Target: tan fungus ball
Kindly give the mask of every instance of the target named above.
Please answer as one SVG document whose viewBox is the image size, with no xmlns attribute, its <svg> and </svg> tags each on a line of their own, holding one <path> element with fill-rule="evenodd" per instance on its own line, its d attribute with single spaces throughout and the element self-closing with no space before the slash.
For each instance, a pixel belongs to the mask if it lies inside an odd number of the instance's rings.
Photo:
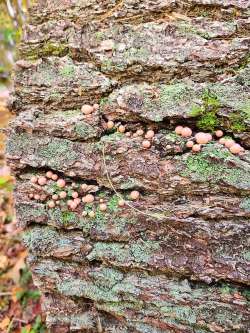
<svg viewBox="0 0 250 333">
<path fill-rule="evenodd" d="M 48 202 L 48 207 L 50 208 L 54 208 L 55 206 L 55 202 L 51 200 L 51 201 Z"/>
<path fill-rule="evenodd" d="M 114 126 L 114 122 L 110 120 L 110 121 L 107 122 L 107 127 L 108 129 L 112 129 Z"/>
<path fill-rule="evenodd" d="M 234 154 L 238 154 L 243 151 L 243 148 L 238 144 L 236 143 L 229 148 L 230 152 Z"/>
<path fill-rule="evenodd" d="M 189 127 L 185 127 L 182 129 L 181 136 L 184 137 L 188 137 L 192 136 L 192 131 Z"/>
<path fill-rule="evenodd" d="M 226 139 L 225 144 L 226 147 L 229 148 L 235 144 L 235 141 L 231 139 Z"/>
<path fill-rule="evenodd" d="M 181 135 L 182 134 L 183 126 L 177 126 L 175 129 L 175 133 L 179 135 Z"/>
<path fill-rule="evenodd" d="M 50 179 L 52 178 L 53 172 L 52 171 L 48 171 L 47 173 L 46 171 L 46 177 Z"/>
<path fill-rule="evenodd" d="M 81 111 L 86 115 L 87 115 L 91 114 L 94 110 L 94 108 L 90 105 L 85 104 L 85 105 L 82 106 Z"/>
<path fill-rule="evenodd" d="M 57 182 L 57 186 L 61 188 L 65 187 L 66 183 L 64 179 L 58 179 Z"/>
<path fill-rule="evenodd" d="M 118 127 L 118 131 L 121 133 L 124 133 L 126 129 L 125 126 L 121 125 Z"/>
<path fill-rule="evenodd" d="M 150 148 L 151 144 L 150 141 L 146 140 L 143 140 L 142 144 L 143 148 L 147 148 L 145 149 Z"/>
<path fill-rule="evenodd" d="M 215 133 L 216 137 L 220 138 L 221 137 L 222 137 L 224 133 L 223 132 L 222 130 L 216 130 Z"/>
<path fill-rule="evenodd" d="M 192 151 L 194 152 L 198 152 L 202 149 L 201 148 L 200 144 L 194 144 L 192 148 Z"/>
<path fill-rule="evenodd" d="M 191 148 L 193 147 L 194 143 L 193 141 L 187 141 L 186 146 L 186 147 Z"/>
<path fill-rule="evenodd" d="M 31 182 L 34 184 L 36 184 L 38 180 L 39 179 L 35 176 L 34 175 L 31 179 Z"/>
<path fill-rule="evenodd" d="M 63 191 L 59 193 L 59 197 L 62 199 L 65 199 L 67 197 L 67 193 L 64 191 Z"/>
<path fill-rule="evenodd" d="M 140 196 L 140 193 L 139 192 L 135 190 L 136 191 L 132 191 L 130 194 L 130 198 L 133 200 L 137 200 Z"/>
<path fill-rule="evenodd" d="M 152 139 L 153 138 L 155 134 L 153 130 L 148 130 L 145 135 L 145 138 L 148 139 Z"/>
<path fill-rule="evenodd" d="M 99 206 L 100 211 L 106 211 L 107 209 L 107 205 L 105 203 L 101 203 Z"/>
</svg>

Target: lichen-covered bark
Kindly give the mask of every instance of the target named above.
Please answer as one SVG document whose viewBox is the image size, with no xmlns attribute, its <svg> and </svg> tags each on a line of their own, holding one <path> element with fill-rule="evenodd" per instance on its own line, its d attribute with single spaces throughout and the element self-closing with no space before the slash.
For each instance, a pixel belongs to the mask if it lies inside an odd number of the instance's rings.
<svg viewBox="0 0 250 333">
<path fill-rule="evenodd" d="M 15 86 L 11 109 L 17 114 L 10 127 L 6 152 L 9 163 L 17 178 L 15 194 L 17 218 L 24 231 L 24 242 L 29 250 L 29 262 L 35 282 L 43 293 L 43 303 L 48 325 L 55 332 L 115 332 L 119 333 L 208 332 L 248 332 L 250 328 L 249 297 L 249 280 L 250 154 L 250 104 L 249 25 L 250 1 L 241 0 L 165 1 L 134 0 L 110 1 L 49 0 L 39 1 L 33 6 L 20 49 L 20 60 L 16 63 Z M 59 193 L 52 180 L 43 187 L 31 182 L 31 176 L 42 176 L 48 169 L 56 172 L 82 195 L 80 185 L 87 182 L 97 199 L 105 198 L 108 208 L 104 213 L 97 208 L 94 217 L 82 216 L 83 203 L 71 212 L 63 202 L 51 210 L 42 198 Z M 203 147 L 201 152 L 194 154 L 186 147 L 187 140 L 175 134 L 174 129 L 178 124 L 190 126 L 196 132 L 202 130 L 210 132 L 220 128 L 245 148 L 244 154 L 234 155 L 216 140 Z M 127 131 L 133 132 L 139 128 L 151 128 L 156 132 L 149 149 L 142 148 L 142 137 L 125 135 L 106 128 L 107 119 L 125 125 Z M 82 115 L 81 106 L 85 103 L 97 103 L 101 106 L 89 117 Z M 135 188 L 141 192 L 140 200 L 131 203 L 128 193 Z M 127 205 L 119 207 L 115 190 L 127 200 Z M 30 194 L 40 195 L 36 201 Z"/>
</svg>

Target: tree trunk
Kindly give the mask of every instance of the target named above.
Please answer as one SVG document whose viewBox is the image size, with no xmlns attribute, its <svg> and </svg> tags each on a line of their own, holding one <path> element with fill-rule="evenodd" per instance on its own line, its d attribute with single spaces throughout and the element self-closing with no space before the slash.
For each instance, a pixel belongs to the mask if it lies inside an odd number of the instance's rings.
<svg viewBox="0 0 250 333">
<path fill-rule="evenodd" d="M 29 264 L 32 270 L 35 283 L 43 293 L 43 306 L 51 332 L 114 332 L 118 333 L 207 332 L 249 332 L 248 286 L 249 279 L 250 153 L 250 137 L 249 133 L 250 115 L 249 19 L 250 1 L 244 0 L 120 0 L 59 0 L 40 1 L 33 6 L 20 49 L 20 57 L 15 70 L 15 91 L 11 108 L 17 115 L 11 126 L 7 148 L 8 161 L 16 175 L 17 183 L 15 192 L 17 215 L 20 225 L 25 229 L 24 241 L 29 250 Z M 195 153 L 185 145 L 191 140 L 174 133 L 176 125 L 189 126 L 195 133 L 203 131 L 213 134 L 216 129 L 221 129 L 244 148 L 244 152 L 234 155 L 213 136 L 213 141 L 202 146 L 200 152 Z M 36 183 L 35 175 L 41 177 L 50 170 L 67 181 L 67 197 L 60 200 L 55 197 L 62 191 L 54 179 L 42 186 Z M 78 203 L 77 208 L 67 207 L 73 191 L 84 197 L 87 190 L 95 195 L 95 203 Z M 134 133 L 139 129 L 154 131 L 155 135 L 150 141 L 150 148 L 142 148 L 143 136 Z M 100 104 L 90 116 L 82 114 L 81 107 L 85 104 Z M 107 120 L 124 126 L 128 135 L 107 127 Z M 140 191 L 139 199 L 132 201 L 129 193 L 134 190 Z M 107 205 L 107 211 L 100 205 L 100 201 Z M 126 201 L 123 207 L 121 197 Z"/>
</svg>

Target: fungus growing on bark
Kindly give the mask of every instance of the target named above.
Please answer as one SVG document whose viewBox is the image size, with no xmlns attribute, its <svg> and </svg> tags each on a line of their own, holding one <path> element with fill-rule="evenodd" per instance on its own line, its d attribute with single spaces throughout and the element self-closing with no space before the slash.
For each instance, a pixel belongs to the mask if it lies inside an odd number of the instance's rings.
<svg viewBox="0 0 250 333">
<path fill-rule="evenodd" d="M 191 148 L 193 147 L 194 143 L 193 141 L 187 141 L 186 146 L 186 147 Z"/>
<path fill-rule="evenodd" d="M 225 138 L 221 138 L 219 141 L 220 144 L 224 145 L 226 141 L 226 139 Z"/>
<path fill-rule="evenodd" d="M 93 106 L 85 104 L 85 105 L 82 106 L 81 111 L 86 115 L 87 115 L 91 114 L 94 110 Z"/>
<path fill-rule="evenodd" d="M 120 133 L 124 133 L 126 129 L 124 125 L 120 125 L 118 128 L 118 130 Z"/>
<path fill-rule="evenodd" d="M 226 139 L 225 141 L 225 145 L 228 149 L 229 148 L 235 144 L 235 141 L 231 139 Z"/>
<path fill-rule="evenodd" d="M 192 148 L 192 151 L 195 152 L 199 152 L 201 149 L 201 145 L 199 144 L 194 144 Z"/>
<path fill-rule="evenodd" d="M 181 135 L 182 134 L 183 126 L 177 126 L 175 129 L 175 133 L 179 135 Z"/>
<path fill-rule="evenodd" d="M 66 183 L 64 179 L 58 179 L 57 182 L 57 186 L 61 188 L 65 187 Z"/>
<path fill-rule="evenodd" d="M 130 197 L 132 200 L 136 200 L 140 197 L 140 193 L 137 191 L 135 190 L 130 193 Z"/>
<path fill-rule="evenodd" d="M 118 206 L 122 207 L 123 206 L 125 205 L 125 201 L 122 199 L 121 198 L 118 202 Z"/>
<path fill-rule="evenodd" d="M 55 206 L 55 202 L 52 200 L 48 202 L 48 207 L 50 208 L 54 208 Z"/>
<path fill-rule="evenodd" d="M 53 172 L 52 171 L 48 171 L 47 173 L 46 171 L 46 177 L 49 179 L 51 179 L 53 175 Z"/>
<path fill-rule="evenodd" d="M 196 134 L 195 137 L 197 143 L 200 144 L 206 144 L 210 141 L 212 140 L 212 136 L 211 135 L 207 133 L 200 132 Z"/>
<path fill-rule="evenodd" d="M 141 129 L 138 129 L 136 132 L 138 136 L 142 136 L 144 133 L 145 132 Z"/>
<path fill-rule="evenodd" d="M 39 185 L 43 186 L 47 184 L 47 180 L 46 177 L 40 176 L 42 177 L 39 177 L 37 182 L 38 182 Z"/>
<path fill-rule="evenodd" d="M 243 151 L 243 148 L 238 144 L 236 143 L 234 144 L 229 148 L 230 152 L 234 154 L 238 154 Z"/>
<path fill-rule="evenodd" d="M 86 196 L 82 198 L 82 201 L 85 203 L 92 203 L 94 200 L 95 199 L 93 195 L 91 194 L 87 194 Z"/>
<path fill-rule="evenodd" d="M 67 193 L 64 191 L 63 191 L 59 193 L 59 197 L 62 199 L 65 199 L 67 197 Z"/>
<path fill-rule="evenodd" d="M 52 178 L 52 180 L 56 181 L 58 179 L 58 175 L 57 174 L 53 174 L 51 178 Z"/>
<path fill-rule="evenodd" d="M 114 122 L 110 120 L 107 122 L 107 127 L 108 129 L 112 129 L 114 126 Z"/>
<path fill-rule="evenodd" d="M 35 200 L 40 200 L 40 195 L 39 194 L 35 194 L 34 197 Z"/>
<path fill-rule="evenodd" d="M 74 199 L 78 198 L 79 195 L 78 192 L 74 191 L 72 194 L 72 198 L 74 198 Z"/>
<path fill-rule="evenodd" d="M 223 135 L 224 134 L 222 130 L 216 130 L 215 133 L 216 137 L 221 138 Z"/>
<path fill-rule="evenodd" d="M 107 205 L 105 203 L 101 203 L 99 206 L 100 211 L 106 211 L 107 209 Z"/>
<path fill-rule="evenodd" d="M 184 137 L 188 137 L 192 136 L 192 130 L 188 127 L 184 127 L 181 132 L 181 136 Z"/>
<path fill-rule="evenodd" d="M 145 135 L 145 138 L 148 139 L 152 139 L 153 138 L 155 134 L 153 130 L 148 130 Z"/>
<path fill-rule="evenodd" d="M 147 148 L 145 149 L 150 148 L 151 144 L 150 141 L 146 140 L 143 140 L 142 144 L 143 148 Z"/>
<path fill-rule="evenodd" d="M 34 184 L 36 184 L 38 180 L 39 179 L 35 176 L 34 175 L 31 179 L 31 182 Z"/>
</svg>

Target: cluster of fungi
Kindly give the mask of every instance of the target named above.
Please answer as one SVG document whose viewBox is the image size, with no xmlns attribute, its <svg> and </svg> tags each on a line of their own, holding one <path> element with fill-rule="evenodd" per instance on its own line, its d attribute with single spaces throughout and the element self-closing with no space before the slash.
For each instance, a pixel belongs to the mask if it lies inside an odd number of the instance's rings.
<svg viewBox="0 0 250 333">
<path fill-rule="evenodd" d="M 97 203 L 99 210 L 104 212 L 109 208 L 104 198 L 100 198 L 96 195 L 92 194 L 97 191 L 97 186 L 93 185 L 89 185 L 85 183 L 78 185 L 76 183 L 67 181 L 51 171 L 47 171 L 45 175 L 39 176 L 31 176 L 31 183 L 36 187 L 37 193 L 30 193 L 29 198 L 42 202 L 46 202 L 48 208 L 52 209 L 57 206 L 61 207 L 66 205 L 68 209 L 73 211 L 77 209 L 79 205 L 84 205 Z M 132 200 L 138 200 L 141 194 L 135 190 L 130 193 L 129 198 Z M 83 209 L 82 216 L 95 217 L 95 210 L 87 211 Z M 121 199 L 118 201 L 118 205 L 121 207 L 126 204 L 125 200 Z M 56 186 L 56 193 L 51 194 L 49 190 L 52 186 Z M 38 194 L 41 192 L 42 190 L 42 194 Z"/>
<path fill-rule="evenodd" d="M 212 141 L 213 137 L 210 133 L 199 132 L 195 134 L 193 139 L 190 139 L 194 135 L 193 134 L 192 130 L 188 127 L 178 126 L 175 129 L 175 133 L 183 137 L 184 138 L 190 138 L 187 142 L 185 147 L 191 148 L 193 152 L 197 152 L 201 151 L 202 145 L 204 145 Z M 231 153 L 235 154 L 239 154 L 243 152 L 244 152 L 244 148 L 240 145 L 236 143 L 233 139 L 229 138 L 223 137 L 224 134 L 222 130 L 216 130 L 214 134 L 215 134 L 215 137 L 219 139 L 219 143 L 223 145 L 230 150 Z"/>
<path fill-rule="evenodd" d="M 76 210 L 81 205 L 97 203 L 100 211 L 106 211 L 108 208 L 107 202 L 103 199 L 94 194 L 97 190 L 95 185 L 89 185 L 85 183 L 78 186 L 76 183 L 67 181 L 51 171 L 47 171 L 45 175 L 41 176 L 32 176 L 31 181 L 39 191 L 36 193 L 30 193 L 28 198 L 47 203 L 47 207 L 51 209 L 57 206 L 62 206 L 66 205 L 69 210 Z M 175 129 L 175 133 L 188 140 L 186 143 L 186 147 L 191 149 L 195 153 L 201 151 L 202 146 L 213 140 L 213 136 L 209 133 L 199 132 L 194 135 L 190 127 L 184 127 L 179 125 Z M 111 130 L 116 128 L 118 132 L 123 133 L 128 137 L 142 137 L 142 147 L 146 149 L 151 148 L 151 141 L 154 137 L 155 133 L 153 129 L 147 129 L 146 131 L 141 128 L 137 129 L 136 132 L 126 131 L 126 127 L 121 124 L 115 124 L 112 120 L 108 120 L 105 124 L 106 129 Z M 234 154 L 241 154 L 245 149 L 238 144 L 232 139 L 224 137 L 224 134 L 222 130 L 216 130 L 214 134 L 217 139 L 219 139 L 219 143 L 222 144 Z M 85 117 L 89 118 L 95 112 L 99 109 L 99 104 L 94 104 L 93 106 L 85 104 L 81 109 Z M 138 200 L 140 196 L 139 191 L 133 190 L 128 197 L 132 200 Z M 82 214 L 84 216 L 95 217 L 95 210 L 87 211 L 83 209 Z M 51 194 L 48 188 L 51 186 L 56 186 L 57 191 Z M 117 202 L 120 207 L 124 206 L 126 203 L 122 198 Z M 42 194 L 38 193 L 42 190 Z"/>
</svg>

